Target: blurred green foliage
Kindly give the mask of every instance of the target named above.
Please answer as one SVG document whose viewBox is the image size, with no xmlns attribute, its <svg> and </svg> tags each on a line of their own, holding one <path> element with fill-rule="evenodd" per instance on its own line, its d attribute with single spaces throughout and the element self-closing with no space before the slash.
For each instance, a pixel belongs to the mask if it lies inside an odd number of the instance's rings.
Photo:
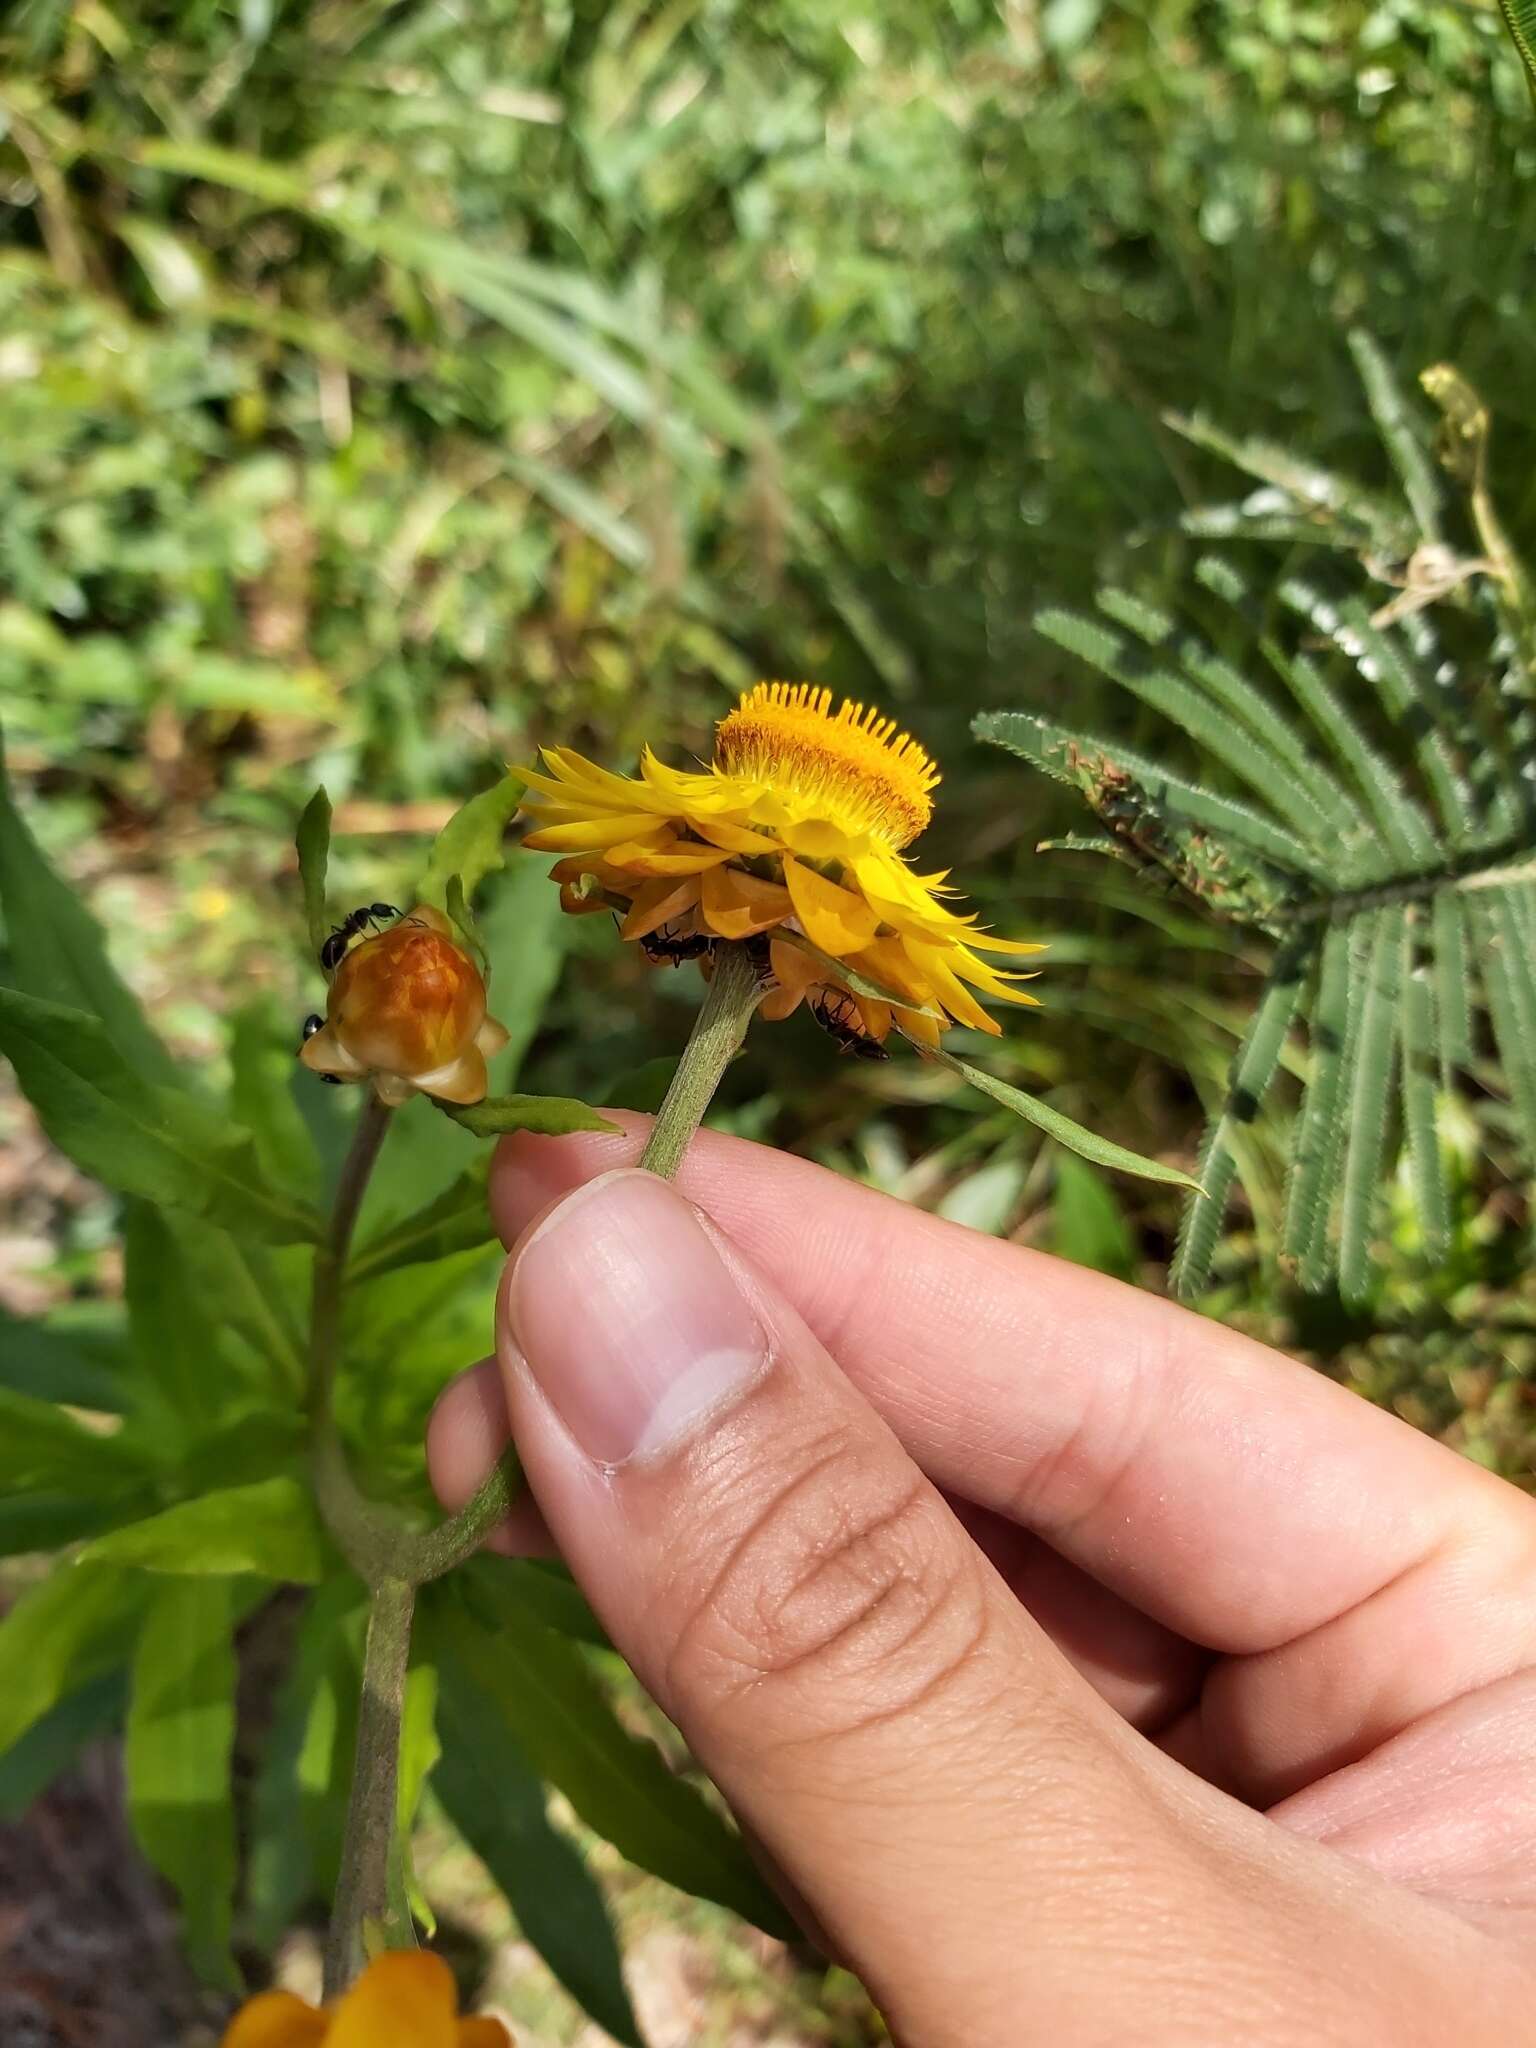
<svg viewBox="0 0 1536 2048">
<path fill-rule="evenodd" d="M 1109 867 L 1033 847 L 1082 823 L 1074 803 L 968 738 L 977 710 L 1033 711 L 1163 750 L 1168 728 L 1034 632 L 1034 613 L 1112 583 L 1208 632 L 1194 560 L 1222 535 L 1254 588 L 1273 589 L 1327 541 L 1350 588 L 1378 606 L 1396 593 L 1371 532 L 1322 534 L 1231 474 L 1219 432 L 1181 433 L 1170 415 L 1264 441 L 1386 493 L 1394 476 L 1345 339 L 1365 330 L 1406 387 L 1428 363 L 1454 361 L 1492 406 L 1491 484 L 1516 545 L 1536 556 L 1536 122 L 1495 0 L 860 0 L 465 0 L 17 0 L 0 15 L 0 705 L 27 818 L 106 923 L 114 958 L 176 1048 L 215 1053 L 271 1179 L 312 1197 L 340 1142 L 329 1094 L 276 1088 L 316 989 L 288 847 L 294 816 L 318 779 L 338 803 L 333 895 L 397 899 L 450 806 L 539 742 L 580 742 L 627 768 L 643 740 L 685 755 L 740 684 L 803 674 L 890 705 L 945 762 L 933 851 L 999 925 L 1052 939 L 1042 1013 L 1010 1033 L 1001 1070 L 1133 1147 L 1191 1163 L 1203 1112 L 1218 1108 L 1267 963 L 1265 951 Z M 1504 1103 L 1495 1081 L 1441 1121 L 1451 1249 L 1431 1258 L 1405 1181 L 1392 1183 L 1380 1274 L 1363 1303 L 1296 1296 L 1275 1264 L 1285 1132 L 1268 1111 L 1243 1134 L 1239 1227 L 1216 1254 L 1214 1309 L 1299 1348 L 1506 1473 L 1529 1470 L 1536 1328 Z M 1177 1220 L 1171 1197 L 1099 1178 L 911 1062 L 851 1071 L 800 1023 L 755 1036 L 718 1117 L 968 1222 L 1128 1275 L 1159 1278 Z M 484 917 L 493 959 L 527 946 L 525 1086 L 635 1101 L 680 1039 L 689 977 L 648 971 L 589 922 L 551 937 L 504 887 Z M 371 1284 L 353 1336 L 398 1369 L 344 1389 L 343 1419 L 371 1481 L 424 1501 L 418 1430 L 432 1391 L 482 1343 L 488 1253 Z M 78 1393 L 147 1359 L 185 1369 L 150 1286 L 113 1325 L 115 1210 L 57 1202 L 51 1316 L 10 1347 L 21 1400 L 66 1366 Z M 255 1871 L 246 1926 L 270 1941 L 324 1859 L 349 1734 L 314 1719 L 319 1666 L 355 1654 L 332 1616 L 311 1616 L 277 1742 L 300 1779 L 262 1785 L 273 1841 L 310 1847 Z M 293 1449 L 201 1421 L 151 1476 L 127 1462 L 89 1515 L 65 1482 L 5 1524 L 8 1549 L 39 1549 L 177 1504 L 212 1443 L 226 1487 L 253 1485 Z M 257 1313 L 290 1284 L 291 1248 L 270 1251 L 282 1286 L 225 1271 L 222 1232 L 181 1228 L 230 1384 L 281 1374 L 293 1333 Z M 406 1113 L 374 1195 L 364 1244 L 455 1183 L 473 1146 Z M 56 1638 L 59 1685 L 100 1726 L 104 1665 Z M 165 1225 L 133 1210 L 140 1272 L 157 1271 Z M 239 1284 L 240 1318 L 210 1313 Z"/>
</svg>

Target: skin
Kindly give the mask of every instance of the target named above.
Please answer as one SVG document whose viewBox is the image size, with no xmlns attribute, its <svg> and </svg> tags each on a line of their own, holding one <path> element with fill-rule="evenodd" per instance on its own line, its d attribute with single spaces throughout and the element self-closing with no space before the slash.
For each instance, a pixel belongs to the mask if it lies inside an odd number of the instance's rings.
<svg viewBox="0 0 1536 2048">
<path fill-rule="evenodd" d="M 492 1174 L 493 1211 L 512 1254 L 499 1305 L 498 1353 L 444 1393 L 428 1438 L 434 1483 L 449 1508 L 466 1499 L 514 1427 L 535 1498 L 494 1539 L 502 1550 L 560 1549 L 611 1633 L 765 1848 L 807 1928 L 865 1980 L 905 2048 L 1233 2047 L 1505 2048 L 1536 2039 L 1536 1502 L 1301 1365 L 1161 1299 L 910 1209 L 801 1161 L 707 1133 L 694 1142 L 675 1192 L 635 1175 L 588 1185 L 639 1158 L 644 1121 L 626 1117 L 624 1135 L 505 1141 Z M 691 1280 L 680 1314 L 734 1289 L 766 1335 L 763 1366 L 748 1388 L 658 1449 L 609 1469 L 586 1455 L 560 1419 L 571 1327 L 622 1363 L 625 1331 L 582 1323 L 614 1263 L 615 1205 L 656 1220 L 656 1298 Z M 557 1285 L 562 1262 L 593 1289 Z"/>
</svg>

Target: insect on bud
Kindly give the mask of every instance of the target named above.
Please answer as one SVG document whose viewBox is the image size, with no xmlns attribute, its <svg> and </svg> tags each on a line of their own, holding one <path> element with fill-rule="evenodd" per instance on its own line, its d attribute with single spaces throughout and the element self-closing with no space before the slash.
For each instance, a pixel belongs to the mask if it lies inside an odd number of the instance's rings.
<svg viewBox="0 0 1536 2048">
<path fill-rule="evenodd" d="M 506 1029 L 487 1015 L 485 979 L 441 911 L 419 904 L 387 929 L 337 954 L 323 1026 L 307 1035 L 297 1056 L 315 1073 L 341 1081 L 370 1080 L 381 1103 L 396 1107 L 417 1091 L 457 1105 L 482 1101 L 488 1090 L 486 1058 L 508 1042 Z"/>
</svg>

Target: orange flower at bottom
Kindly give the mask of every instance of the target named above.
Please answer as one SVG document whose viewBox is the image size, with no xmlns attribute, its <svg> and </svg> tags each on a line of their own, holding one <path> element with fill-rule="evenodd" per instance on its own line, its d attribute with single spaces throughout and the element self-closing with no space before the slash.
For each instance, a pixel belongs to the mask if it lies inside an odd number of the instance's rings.
<svg viewBox="0 0 1536 2048">
<path fill-rule="evenodd" d="M 441 1958 L 424 1951 L 389 1952 L 377 1957 L 337 2003 L 321 2011 L 288 1991 L 268 1991 L 245 2003 L 225 2032 L 220 2048 L 512 2048 L 512 2038 L 500 2021 L 489 2017 L 457 2017 L 457 1994 L 451 1973 Z"/>
</svg>

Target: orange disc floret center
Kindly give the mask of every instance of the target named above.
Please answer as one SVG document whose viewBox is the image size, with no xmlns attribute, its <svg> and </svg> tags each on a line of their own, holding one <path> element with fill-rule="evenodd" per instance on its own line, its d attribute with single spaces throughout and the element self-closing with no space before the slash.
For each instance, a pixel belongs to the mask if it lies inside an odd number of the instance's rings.
<svg viewBox="0 0 1536 2048">
<path fill-rule="evenodd" d="M 890 719 L 846 700 L 833 712 L 831 690 L 806 684 L 764 683 L 747 693 L 716 729 L 715 767 L 721 772 L 762 785 L 781 797 L 788 797 L 853 836 L 868 833 L 895 849 L 907 845 L 928 823 L 939 772 L 925 750 Z"/>
<path fill-rule="evenodd" d="M 341 962 L 330 990 L 329 1016 L 349 1050 L 365 1065 L 408 1074 L 432 1070 L 453 1062 L 473 1040 L 485 1016 L 485 985 L 474 963 L 453 943 L 426 925 L 408 920 L 352 949 Z"/>
</svg>

